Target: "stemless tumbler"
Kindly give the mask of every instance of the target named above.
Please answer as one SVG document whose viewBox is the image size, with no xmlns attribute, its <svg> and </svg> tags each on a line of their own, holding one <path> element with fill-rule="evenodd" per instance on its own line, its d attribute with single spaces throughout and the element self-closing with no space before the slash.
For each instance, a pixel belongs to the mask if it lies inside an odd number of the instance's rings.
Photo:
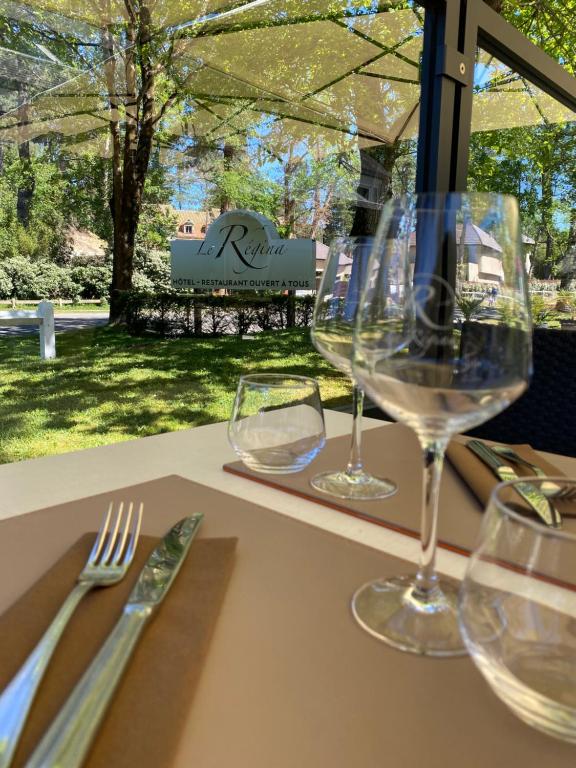
<svg viewBox="0 0 576 768">
<path fill-rule="evenodd" d="M 325 427 L 318 385 L 315 379 L 296 375 L 262 373 L 242 376 L 239 382 L 228 431 L 229 441 L 246 466 L 257 472 L 284 474 L 300 471 L 313 460 L 325 444 Z"/>
<path fill-rule="evenodd" d="M 566 525 L 572 528 L 572 533 L 547 527 L 536 519 L 519 513 L 521 498 L 514 491 L 517 480 L 496 487 L 489 502 L 478 543 L 471 557 L 460 592 L 459 612 L 462 634 L 471 657 L 495 693 L 517 716 L 530 725 L 551 735 L 576 743 L 576 524 L 566 516 Z M 537 488 L 573 513 L 576 494 L 576 481 L 563 478 L 529 479 Z"/>
</svg>

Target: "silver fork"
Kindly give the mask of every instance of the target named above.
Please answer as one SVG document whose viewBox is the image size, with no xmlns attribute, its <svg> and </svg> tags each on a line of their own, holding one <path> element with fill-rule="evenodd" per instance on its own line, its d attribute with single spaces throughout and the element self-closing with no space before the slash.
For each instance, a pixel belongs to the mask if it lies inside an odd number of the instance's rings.
<svg viewBox="0 0 576 768">
<path fill-rule="evenodd" d="M 538 478 L 543 478 L 547 477 L 546 472 L 536 465 L 525 459 L 508 446 L 496 445 L 490 447 L 503 458 L 507 458 L 515 464 L 529 468 Z M 573 500 L 576 496 L 576 488 L 567 487 L 563 488 L 560 484 L 547 480 L 539 485 L 541 491 L 545 496 L 559 500 Z"/>
<path fill-rule="evenodd" d="M 130 503 L 125 514 L 123 501 L 113 516 L 113 503 L 109 507 L 85 566 L 78 577 L 76 586 L 69 595 L 39 642 L 0 697 L 0 768 L 8 768 L 11 762 L 33 700 L 55 649 L 69 620 L 82 598 L 94 587 L 102 587 L 114 585 L 123 578 L 132 562 L 140 530 L 143 507 L 142 502 L 134 515 L 134 504 Z"/>
</svg>

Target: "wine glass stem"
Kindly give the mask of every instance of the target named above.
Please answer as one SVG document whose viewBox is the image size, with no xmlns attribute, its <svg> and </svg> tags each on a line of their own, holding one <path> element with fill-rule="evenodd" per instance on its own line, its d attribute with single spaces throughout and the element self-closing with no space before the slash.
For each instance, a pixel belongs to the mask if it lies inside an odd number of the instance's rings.
<svg viewBox="0 0 576 768">
<path fill-rule="evenodd" d="M 423 499 L 421 525 L 421 549 L 419 567 L 416 577 L 416 589 L 417 595 L 423 602 L 427 602 L 427 598 L 437 589 L 437 575 L 435 569 L 435 562 L 437 538 L 438 506 L 440 484 L 445 452 L 448 442 L 448 438 L 439 438 L 431 439 L 419 436 L 423 451 L 424 468 L 423 483 Z"/>
<path fill-rule="evenodd" d="M 353 390 L 353 421 L 350 454 L 346 470 L 346 475 L 356 475 L 363 473 L 363 466 L 361 456 L 361 438 L 362 418 L 364 398 L 364 392 L 358 386 L 354 385 Z"/>
</svg>

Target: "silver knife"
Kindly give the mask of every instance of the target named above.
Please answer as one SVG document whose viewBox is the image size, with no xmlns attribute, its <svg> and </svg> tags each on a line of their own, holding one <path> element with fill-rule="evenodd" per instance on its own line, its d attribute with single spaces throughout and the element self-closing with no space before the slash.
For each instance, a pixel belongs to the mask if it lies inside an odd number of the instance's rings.
<svg viewBox="0 0 576 768">
<path fill-rule="evenodd" d="M 149 557 L 124 607 L 122 615 L 100 650 L 64 705 L 27 763 L 25 768 L 76 768 L 81 765 L 142 631 L 144 627 L 170 588 L 185 558 L 202 519 L 203 514 L 196 514 L 181 520 L 168 532 Z"/>
<path fill-rule="evenodd" d="M 520 495 L 538 515 L 545 524 L 552 527 L 560 527 L 554 514 L 549 500 L 530 481 L 516 483 L 514 487 Z M 488 466 L 499 479 L 503 481 L 519 480 L 519 476 L 499 455 L 488 446 L 478 440 L 469 440 L 466 444 L 469 449 Z"/>
</svg>

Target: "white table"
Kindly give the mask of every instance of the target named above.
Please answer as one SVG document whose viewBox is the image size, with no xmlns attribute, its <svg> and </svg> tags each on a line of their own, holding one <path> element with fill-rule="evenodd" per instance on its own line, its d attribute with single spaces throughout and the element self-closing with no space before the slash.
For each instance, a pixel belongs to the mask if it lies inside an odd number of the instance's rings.
<svg viewBox="0 0 576 768">
<path fill-rule="evenodd" d="M 233 495 L 238 496 L 270 509 L 413 562 L 418 561 L 419 543 L 411 538 L 259 484 L 224 472 L 221 465 L 237 458 L 227 440 L 225 422 L 96 448 L 0 466 L 0 519 L 23 514 L 40 508 L 81 498 L 172 474 L 176 474 Z M 350 433 L 351 415 L 329 410 L 325 412 L 327 438 Z M 437 563 L 438 570 L 455 577 L 462 577 L 466 559 L 440 548 Z M 568 475 L 576 475 L 576 459 L 554 456 L 550 460 Z M 383 421 L 364 419 L 364 429 L 382 426 Z"/>
<path fill-rule="evenodd" d="M 257 560 L 240 554 L 226 599 L 179 746 L 175 768 L 197 765 L 207 768 L 236 765 L 246 768 L 347 767 L 379 768 L 382 764 L 422 766 L 421 742 L 413 736 L 420 728 L 432 768 L 463 765 L 461 751 L 452 753 L 454 738 L 463 750 L 473 741 L 478 747 L 477 718 L 489 714 L 492 751 L 488 759 L 481 749 L 463 759 L 470 768 L 493 764 L 496 753 L 505 764 L 514 765 L 520 748 L 523 764 L 537 768 L 552 749 L 551 765 L 572 765 L 571 747 L 549 742 L 512 717 L 495 700 L 467 660 L 454 660 L 459 670 L 450 687 L 446 685 L 445 663 L 420 667 L 421 660 L 400 653 L 393 663 L 401 681 L 390 689 L 390 667 L 382 663 L 385 653 L 380 643 L 358 629 L 346 608 L 353 589 L 377 574 L 382 551 L 416 562 L 420 544 L 411 538 L 223 471 L 222 464 L 236 457 L 226 441 L 226 424 L 215 425 L 0 467 L 0 519 L 169 475 L 176 474 L 374 548 L 376 552 L 362 548 L 361 559 L 354 557 L 355 544 L 336 542 L 346 553 L 333 568 L 329 550 L 335 543 L 331 537 L 314 537 L 312 549 L 304 547 L 301 587 L 315 584 L 312 601 L 300 599 L 301 592 L 289 595 L 287 616 L 299 615 L 294 636 L 284 614 L 285 604 L 270 592 L 268 581 L 255 577 Z M 456 577 L 462 576 L 467 559 L 442 549 L 438 553 L 438 569 Z M 326 412 L 328 437 L 349 433 L 352 419 L 348 414 Z M 426 678 L 427 694 L 404 681 L 421 669 Z M 295 535 L 299 526 L 284 526 L 283 535 L 293 542 L 291 552 L 306 539 Z M 569 473 L 576 469 L 576 460 L 553 457 L 558 468 Z M 209 535 L 238 535 L 244 552 L 249 551 L 250 536 L 226 532 Z M 332 594 L 335 589 L 340 602 L 314 601 L 318 594 Z M 389 690 L 403 701 L 383 715 L 383 706 L 390 706 Z M 262 619 L 273 614 L 266 633 L 259 631 Z M 275 515 L 264 521 L 263 530 L 274 530 Z M 310 626 L 323 631 L 324 622 L 334 630 L 326 634 L 310 632 Z M 285 560 L 276 577 L 281 585 L 287 568 Z M 382 717 L 391 718 L 396 717 L 389 730 L 383 729 Z M 444 711 L 451 711 L 449 729 L 442 720 Z M 367 420 L 366 429 L 383 425 L 381 421 Z M 396 745 L 388 762 L 386 756 L 392 738 Z M 434 693 L 434 712 L 430 712 L 431 689 Z M 454 708 L 453 702 L 461 699 L 464 705 Z M 322 568 L 315 566 L 319 551 Z M 435 748 L 442 758 L 434 762 Z M 318 579 L 320 571 L 331 578 Z M 468 702 L 470 685 L 475 692 Z M 360 560 L 363 579 L 358 578 Z M 454 724 L 458 738 L 450 732 Z M 484 732 L 480 726 L 480 747 Z"/>
</svg>

